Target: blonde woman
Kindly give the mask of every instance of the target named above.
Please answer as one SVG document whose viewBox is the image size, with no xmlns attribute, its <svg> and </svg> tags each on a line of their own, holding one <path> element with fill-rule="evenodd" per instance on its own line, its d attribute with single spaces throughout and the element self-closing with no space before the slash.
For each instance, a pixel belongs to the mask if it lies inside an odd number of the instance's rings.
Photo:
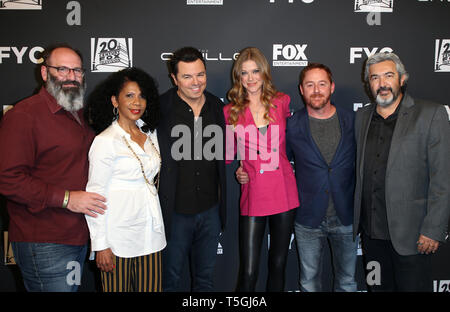
<svg viewBox="0 0 450 312">
<path fill-rule="evenodd" d="M 240 268 L 237 291 L 255 291 L 259 267 L 260 252 L 267 222 L 269 225 L 270 239 L 268 280 L 266 291 L 284 291 L 286 259 L 295 216 L 295 210 L 299 205 L 296 183 L 292 168 L 287 158 L 285 140 L 286 119 L 290 114 L 289 109 L 290 97 L 276 90 L 272 83 L 269 65 L 265 57 L 257 48 L 250 47 L 243 50 L 233 66 L 232 75 L 233 85 L 227 96 L 231 103 L 224 107 L 225 121 L 234 131 L 227 131 L 227 143 L 232 139 L 237 143 L 241 165 L 237 173 L 241 189 L 239 231 Z M 228 154 L 236 152 L 227 148 L 227 163 L 234 159 Z"/>
</svg>

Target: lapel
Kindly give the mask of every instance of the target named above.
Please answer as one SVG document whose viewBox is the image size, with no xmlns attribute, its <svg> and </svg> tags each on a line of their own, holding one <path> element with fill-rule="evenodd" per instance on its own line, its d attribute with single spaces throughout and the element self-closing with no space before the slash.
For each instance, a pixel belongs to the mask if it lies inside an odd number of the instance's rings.
<svg viewBox="0 0 450 312">
<path fill-rule="evenodd" d="M 301 123 L 304 133 L 306 133 L 306 136 L 309 142 L 309 144 L 312 148 L 317 157 L 321 162 L 327 166 L 329 166 L 328 165 L 322 155 L 313 137 L 311 132 L 310 125 L 309 116 L 306 107 L 302 110 L 301 115 L 302 120 L 303 118 L 303 122 Z"/>
<path fill-rule="evenodd" d="M 161 121 L 159 125 L 157 133 L 158 135 L 158 141 L 160 148 L 161 154 L 163 158 L 163 162 L 165 161 L 169 163 L 172 161 L 171 154 L 171 149 L 172 145 L 175 140 L 171 135 L 171 133 L 174 121 L 173 110 L 174 92 L 176 92 L 176 88 L 175 91 L 170 91 L 167 101 L 165 101 L 163 106 L 160 107 L 161 113 Z"/>
<path fill-rule="evenodd" d="M 172 130 L 175 125 L 174 102 L 177 100 L 176 95 L 177 89 L 175 86 L 170 93 L 170 97 L 166 104 L 165 111 L 165 116 L 166 120 L 165 125 L 166 138 L 168 138 L 167 142 L 170 147 L 171 147 L 174 142 L 179 138 L 176 138 L 172 137 L 171 134 Z"/>
<path fill-rule="evenodd" d="M 367 136 L 374 110 L 375 110 L 376 106 L 375 104 L 371 104 L 370 108 L 368 109 L 359 111 L 358 113 L 361 114 L 361 124 L 358 135 L 358 140 L 357 142 L 360 147 L 359 154 L 360 154 L 359 175 L 361 178 L 363 177 L 364 163 Z"/>
<path fill-rule="evenodd" d="M 402 137 L 404 137 L 406 131 L 409 125 L 413 115 L 412 110 L 414 107 L 414 102 L 413 98 L 406 94 L 404 94 L 404 98 L 402 100 L 397 119 L 390 147 L 386 172 L 388 176 L 390 171 L 391 172 L 390 168 L 392 165 L 402 147 Z"/>
<path fill-rule="evenodd" d="M 347 118 L 343 115 L 343 111 L 342 111 L 335 105 L 337 115 L 341 133 L 340 140 L 337 147 L 334 155 L 330 164 L 330 167 L 333 167 L 334 163 L 338 157 L 339 154 L 342 148 L 342 147 L 344 140 L 345 131 L 347 128 Z"/>
</svg>

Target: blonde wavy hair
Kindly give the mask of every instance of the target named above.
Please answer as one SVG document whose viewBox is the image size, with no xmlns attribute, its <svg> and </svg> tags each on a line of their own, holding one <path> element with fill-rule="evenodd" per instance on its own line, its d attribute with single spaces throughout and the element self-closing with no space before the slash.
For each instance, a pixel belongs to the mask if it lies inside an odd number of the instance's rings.
<svg viewBox="0 0 450 312">
<path fill-rule="evenodd" d="M 265 119 L 270 122 L 273 120 L 269 113 L 270 108 L 275 106 L 272 103 L 272 99 L 276 96 L 278 92 L 272 82 L 272 78 L 269 65 L 265 57 L 260 50 L 254 47 L 247 47 L 241 51 L 239 57 L 234 63 L 232 71 L 232 79 L 233 85 L 227 95 L 228 99 L 233 103 L 229 115 L 228 121 L 231 125 L 236 126 L 239 118 L 244 112 L 249 103 L 247 91 L 242 85 L 241 80 L 242 64 L 246 61 L 251 60 L 255 62 L 259 69 L 263 82 L 261 96 L 261 102 L 265 108 L 264 120 Z"/>
</svg>

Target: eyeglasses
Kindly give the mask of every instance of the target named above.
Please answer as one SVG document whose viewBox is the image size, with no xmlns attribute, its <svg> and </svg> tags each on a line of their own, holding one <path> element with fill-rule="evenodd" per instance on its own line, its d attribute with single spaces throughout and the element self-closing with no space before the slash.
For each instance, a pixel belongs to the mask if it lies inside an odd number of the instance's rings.
<svg viewBox="0 0 450 312">
<path fill-rule="evenodd" d="M 65 76 L 67 76 L 72 70 L 74 74 L 74 75 L 78 77 L 82 77 L 84 75 L 85 71 L 83 68 L 70 68 L 63 66 L 55 66 L 45 65 L 46 67 L 53 68 L 57 70 L 58 74 Z"/>
</svg>

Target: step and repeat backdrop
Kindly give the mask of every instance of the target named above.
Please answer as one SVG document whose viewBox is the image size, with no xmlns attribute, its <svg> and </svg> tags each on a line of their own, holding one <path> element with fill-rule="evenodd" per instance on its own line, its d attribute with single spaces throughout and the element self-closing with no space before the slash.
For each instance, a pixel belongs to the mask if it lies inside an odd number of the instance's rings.
<svg viewBox="0 0 450 312">
<path fill-rule="evenodd" d="M 49 44 L 66 42 L 83 52 L 88 94 L 111 72 L 132 66 L 140 67 L 148 72 L 158 81 L 160 94 L 172 86 L 166 62 L 174 50 L 184 46 L 193 46 L 201 50 L 206 60 L 208 83 L 208 90 L 227 102 L 226 95 L 231 86 L 231 68 L 240 50 L 248 46 L 255 46 L 262 50 L 272 66 L 273 80 L 278 89 L 290 95 L 292 112 L 304 106 L 298 90 L 299 72 L 310 62 L 320 62 L 328 65 L 333 71 L 336 87 L 332 100 L 337 104 L 356 110 L 369 102 L 362 81 L 362 65 L 367 56 L 380 51 L 393 51 L 399 55 L 410 74 L 408 90 L 413 96 L 449 104 L 450 68 L 450 0 L 151 0 L 66 1 L 62 0 L 9 0 L 0 2 L 0 116 L 20 100 L 33 94 L 40 87 L 39 65 L 42 61 L 39 53 Z M 239 187 L 233 175 L 237 163 L 228 166 L 228 226 L 221 236 L 217 251 L 216 291 L 234 291 L 239 267 L 238 254 L 238 213 Z M 5 207 L 5 199 L 0 197 L 0 224 L 3 237 L 1 247 L 3 259 L 0 264 L 0 291 L 22 291 L 23 287 L 19 271 L 8 251 L 7 235 L 8 217 Z M 450 291 L 450 245 L 443 245 L 433 257 L 434 291 Z M 289 253 L 286 286 L 286 291 L 298 291 L 298 260 L 293 236 Z M 98 272 L 93 262 L 88 260 L 81 278 L 80 291 L 99 291 Z M 267 249 L 271 238 L 267 235 L 262 253 L 258 291 L 264 291 L 267 273 Z M 332 290 L 332 273 L 329 251 L 327 249 L 324 264 L 325 290 Z M 361 257 L 358 256 L 358 290 L 366 291 L 366 277 Z M 189 276 L 186 272 L 184 287 L 189 288 Z M 8 146 L 0 146 L 1 152 L 7 152 Z"/>
</svg>

